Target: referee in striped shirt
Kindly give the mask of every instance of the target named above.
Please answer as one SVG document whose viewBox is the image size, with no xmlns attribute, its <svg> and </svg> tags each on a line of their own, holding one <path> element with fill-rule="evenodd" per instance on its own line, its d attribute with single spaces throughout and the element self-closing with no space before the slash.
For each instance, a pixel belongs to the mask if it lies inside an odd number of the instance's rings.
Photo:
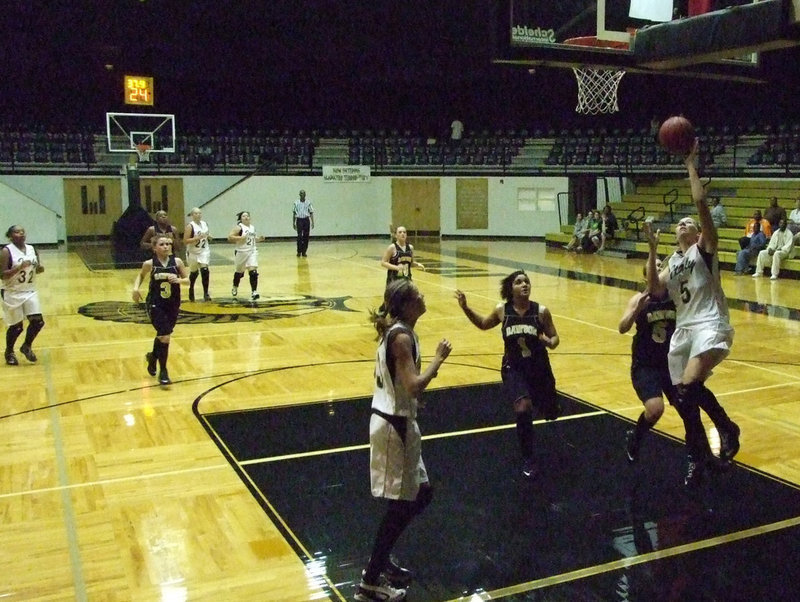
<svg viewBox="0 0 800 602">
<path fill-rule="evenodd" d="M 293 212 L 293 227 L 297 233 L 297 257 L 302 256 L 306 258 L 309 239 L 310 230 L 314 228 L 314 224 L 313 207 L 310 201 L 306 201 L 306 194 L 304 190 L 299 190 L 299 199 L 294 201 Z"/>
</svg>

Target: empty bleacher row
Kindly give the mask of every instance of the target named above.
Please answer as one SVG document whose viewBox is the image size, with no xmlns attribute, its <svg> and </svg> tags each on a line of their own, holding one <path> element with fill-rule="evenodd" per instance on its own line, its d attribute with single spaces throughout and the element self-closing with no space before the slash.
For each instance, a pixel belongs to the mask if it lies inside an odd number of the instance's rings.
<svg viewBox="0 0 800 602">
<path fill-rule="evenodd" d="M 520 148 L 524 146 L 528 133 L 523 130 L 517 131 L 513 130 L 489 132 L 485 130 L 480 132 L 470 132 L 460 140 L 443 140 L 432 137 L 414 134 L 410 131 L 373 132 L 350 132 L 348 139 L 348 160 L 350 165 L 386 165 L 501 166 L 510 165 Z"/>
<path fill-rule="evenodd" d="M 174 147 L 176 152 L 151 154 L 151 164 L 155 169 L 198 170 L 252 169 L 262 166 L 315 170 L 326 164 L 369 165 L 378 170 L 451 169 L 461 172 L 472 168 L 477 172 L 496 172 L 552 174 L 577 172 L 590 173 L 612 169 L 622 173 L 663 172 L 680 171 L 683 158 L 667 154 L 658 144 L 650 128 L 488 129 L 467 131 L 460 141 L 409 130 L 333 129 L 308 130 L 240 128 L 178 132 Z M 766 174 L 789 175 L 800 170 L 800 122 L 776 125 L 750 125 L 745 128 L 702 126 L 696 130 L 701 142 L 701 168 L 712 175 Z M 11 170 L 64 165 L 92 167 L 121 162 L 108 153 L 104 133 L 85 130 L 32 128 L 0 125 L 0 169 Z"/>
<path fill-rule="evenodd" d="M 612 129 L 601 128 L 584 130 L 561 130 L 555 139 L 545 160 L 545 165 L 556 166 L 618 166 L 622 168 L 646 166 L 664 167 L 669 166 L 680 166 L 684 163 L 682 157 L 669 154 L 658 144 L 655 133 L 648 128 Z M 697 132 L 701 145 L 700 163 L 704 167 L 711 166 L 734 148 L 740 135 L 734 128 L 727 126 L 719 129 L 713 127 L 697 128 Z"/>
<path fill-rule="evenodd" d="M 245 129 L 211 133 L 204 131 L 198 133 L 178 134 L 174 153 L 154 154 L 155 161 L 172 165 L 184 165 L 211 168 L 228 165 L 237 166 L 255 166 L 265 164 L 310 165 L 315 145 L 318 141 L 318 136 L 302 131 L 293 132 L 289 130 L 252 130 Z"/>
<path fill-rule="evenodd" d="M 761 134 L 763 142 L 748 159 L 748 164 L 755 167 L 786 166 L 800 166 L 800 123 L 793 124 L 781 124 L 774 128 L 767 126 Z"/>
<path fill-rule="evenodd" d="M 89 164 L 95 162 L 94 143 L 94 134 L 86 131 L 65 129 L 54 131 L 42 128 L 38 129 L 31 129 L 5 126 L 0 128 L 0 163 L 39 164 Z"/>
</svg>

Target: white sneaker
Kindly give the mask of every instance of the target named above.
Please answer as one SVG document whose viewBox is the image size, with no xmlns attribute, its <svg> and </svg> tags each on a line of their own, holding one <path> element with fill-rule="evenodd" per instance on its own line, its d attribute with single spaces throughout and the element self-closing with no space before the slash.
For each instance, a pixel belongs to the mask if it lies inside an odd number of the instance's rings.
<svg viewBox="0 0 800 602">
<path fill-rule="evenodd" d="M 251 300 L 256 300 L 260 298 L 260 294 L 258 292 L 254 291 L 251 294 Z"/>
<path fill-rule="evenodd" d="M 233 297 L 237 297 L 238 293 L 238 287 L 234 286 L 231 290 L 231 294 Z"/>
<path fill-rule="evenodd" d="M 399 602 L 406 599 L 406 590 L 401 588 L 393 588 L 385 577 L 381 575 L 377 584 L 368 584 L 362 578 L 355 595 L 354 600 L 361 602 L 379 601 L 386 602 Z"/>
<path fill-rule="evenodd" d="M 762 276 L 763 274 L 760 272 L 756 272 L 751 276 L 754 278 L 758 278 Z"/>
<path fill-rule="evenodd" d="M 776 275 L 771 275 L 770 278 L 770 280 L 777 280 L 778 278 L 778 276 Z"/>
</svg>

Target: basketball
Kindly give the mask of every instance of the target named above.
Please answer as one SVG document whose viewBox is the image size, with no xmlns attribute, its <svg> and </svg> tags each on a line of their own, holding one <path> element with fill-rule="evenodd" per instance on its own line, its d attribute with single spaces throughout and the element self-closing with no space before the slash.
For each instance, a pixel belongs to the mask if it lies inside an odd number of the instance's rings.
<svg viewBox="0 0 800 602">
<path fill-rule="evenodd" d="M 661 146 L 669 152 L 673 154 L 684 155 L 688 154 L 692 149 L 695 141 L 695 135 L 693 127 L 690 121 L 686 118 L 682 116 L 672 116 L 665 120 L 660 127 L 658 134 L 658 140 Z"/>
</svg>

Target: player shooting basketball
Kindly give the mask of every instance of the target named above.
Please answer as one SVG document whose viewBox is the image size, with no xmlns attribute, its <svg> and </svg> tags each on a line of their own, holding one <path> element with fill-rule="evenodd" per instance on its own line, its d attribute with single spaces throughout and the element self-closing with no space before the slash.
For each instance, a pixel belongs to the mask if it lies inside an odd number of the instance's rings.
<svg viewBox="0 0 800 602">
<path fill-rule="evenodd" d="M 676 236 L 679 249 L 669 259 L 667 267 L 659 273 L 656 269 L 657 251 L 660 231 L 653 232 L 651 223 L 645 223 L 644 228 L 649 244 L 647 279 L 650 293 L 657 296 L 667 291 L 676 305 L 676 328 L 671 341 L 668 359 L 671 379 L 678 389 L 677 409 L 684 421 L 689 459 L 685 484 L 690 487 L 698 486 L 706 469 L 713 460 L 699 414 L 699 406 L 712 401 L 718 406 L 715 396 L 704 384 L 714 369 L 730 353 L 734 331 L 730 325 L 726 299 L 721 284 L 717 252 L 718 235 L 705 199 L 705 191 L 695 166 L 700 142 L 696 139 L 685 160 L 690 182 L 692 196 L 699 215 L 700 229 L 692 217 L 681 218 L 676 227 Z M 739 427 L 729 419 L 720 405 L 718 415 L 713 417 L 715 423 L 724 427 L 720 428 L 720 460 L 727 462 L 733 458 L 739 449 Z"/>
</svg>

